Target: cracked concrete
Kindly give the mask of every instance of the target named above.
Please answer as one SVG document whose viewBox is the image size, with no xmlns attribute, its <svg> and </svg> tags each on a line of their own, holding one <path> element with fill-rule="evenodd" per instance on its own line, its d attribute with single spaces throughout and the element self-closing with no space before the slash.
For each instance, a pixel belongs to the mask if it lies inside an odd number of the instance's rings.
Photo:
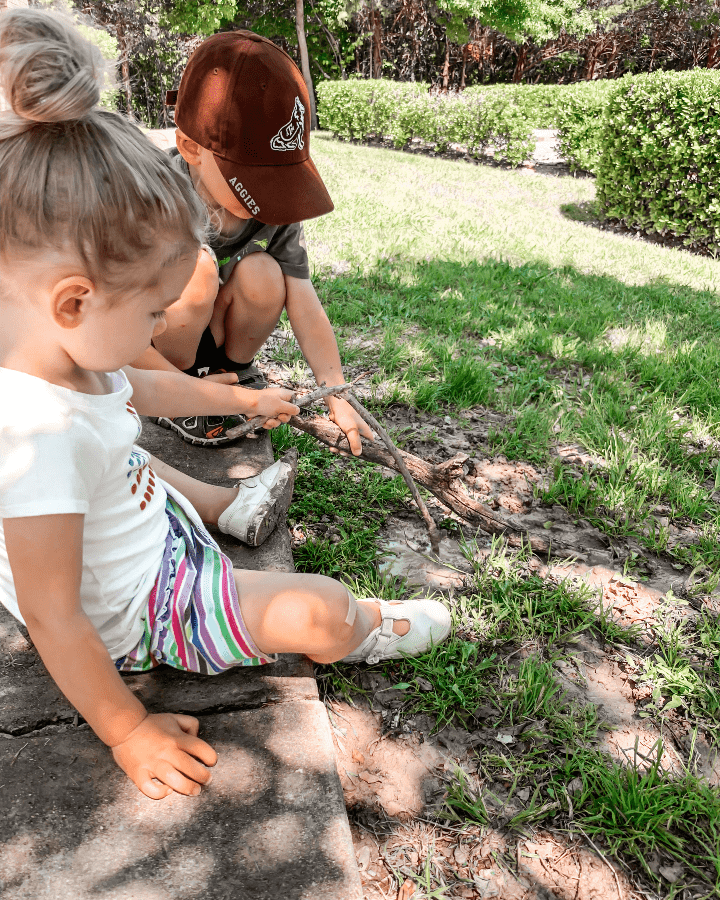
<svg viewBox="0 0 720 900">
<path fill-rule="evenodd" d="M 200 733 L 220 754 L 211 785 L 196 799 L 174 794 L 159 803 L 145 798 L 116 766 L 109 753 L 58 690 L 23 631 L 9 614 L 0 610 L 0 896 L 7 900 L 186 900 L 201 896 L 206 900 L 276 900 L 361 900 L 362 894 L 325 708 L 319 701 L 311 663 L 303 656 L 282 656 L 276 665 L 241 669 L 210 677 L 182 673 L 165 666 L 141 675 L 123 677 L 150 710 L 184 712 L 200 717 Z M 227 448 L 211 450 L 187 446 L 174 435 L 145 421 L 141 444 L 164 461 L 209 483 L 226 484 L 258 471 L 273 459 L 268 435 Z M 218 533 L 216 538 L 237 567 L 293 571 L 289 535 L 283 523 L 260 549 L 251 550 Z"/>
</svg>

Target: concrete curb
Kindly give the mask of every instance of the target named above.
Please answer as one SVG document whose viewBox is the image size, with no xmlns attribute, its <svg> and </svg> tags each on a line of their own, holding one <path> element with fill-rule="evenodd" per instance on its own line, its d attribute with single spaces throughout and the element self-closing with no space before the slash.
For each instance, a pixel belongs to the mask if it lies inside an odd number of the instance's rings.
<svg viewBox="0 0 720 900">
<path fill-rule="evenodd" d="M 319 701 L 311 663 L 302 656 L 283 656 L 275 666 L 240 668 L 220 676 L 204 677 L 181 673 L 165 667 L 126 679 L 149 709 L 191 713 L 201 718 L 201 734 L 220 754 L 211 785 L 196 799 L 174 794 L 159 803 L 143 797 L 115 764 L 110 754 L 62 696 L 12 617 L 0 608 L 0 896 L 5 900 L 237 900 L 362 900 L 362 893 L 326 709 Z M 161 428 L 145 422 L 142 445 L 173 466 L 210 483 L 226 484 L 260 470 L 273 460 L 268 435 L 229 448 L 208 450 L 188 446 Z M 250 550 L 221 535 L 216 536 L 237 567 L 293 571 L 287 528 L 281 526 L 259 550 Z"/>
</svg>

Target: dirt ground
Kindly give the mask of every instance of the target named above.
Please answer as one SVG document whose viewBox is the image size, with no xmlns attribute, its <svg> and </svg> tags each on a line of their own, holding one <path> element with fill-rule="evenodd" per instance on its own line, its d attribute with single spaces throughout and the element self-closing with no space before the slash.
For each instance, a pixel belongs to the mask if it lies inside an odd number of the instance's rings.
<svg viewBox="0 0 720 900">
<path fill-rule="evenodd" d="M 523 836 L 487 826 L 445 827 L 432 821 L 441 804 L 449 773 L 468 766 L 464 731 L 450 726 L 433 736 L 424 722 L 406 723 L 407 734 L 387 734 L 388 710 L 383 709 L 383 695 L 392 685 L 376 681 L 371 709 L 335 703 L 329 707 L 338 756 L 338 768 L 352 820 L 357 854 L 367 900 L 418 897 L 590 900 L 618 897 L 622 900 L 653 896 L 646 885 L 587 842 L 545 829 Z M 546 537 L 550 533 L 574 548 L 571 559 L 548 566 L 537 558 L 530 564 L 539 574 L 585 581 L 600 597 L 603 607 L 620 625 L 636 625 L 640 644 L 652 645 L 654 616 L 664 613 L 666 592 L 682 598 L 688 575 L 629 541 L 613 541 L 586 522 L 574 520 L 562 506 L 545 507 L 533 498 L 533 487 L 544 482 L 546 470 L 500 457 L 475 457 L 467 491 L 490 505 L 512 514 L 520 529 Z M 692 729 L 679 717 L 667 716 L 662 731 L 639 714 L 649 698 L 650 688 L 634 679 L 635 671 L 624 653 L 582 635 L 570 661 L 555 663 L 556 676 L 568 697 L 595 704 L 606 725 L 600 746 L 619 761 L 643 767 L 660 739 L 663 743 L 662 767 L 680 775 L 689 760 L 693 738 Z M 424 527 L 414 511 L 393 515 L 383 529 L 382 545 L 386 552 L 380 566 L 390 574 L 401 575 L 422 592 L 451 594 L 461 587 L 471 568 L 461 534 L 444 533 L 439 555 L 432 554 Z M 405 448 L 432 461 L 441 461 L 458 451 L 473 452 L 486 436 L 487 420 L 470 421 L 455 433 L 441 417 L 421 416 L 409 409 L 389 409 L 385 420 L 396 429 L 407 419 L 415 435 Z M 720 763 L 705 737 L 695 735 L 694 760 L 698 773 L 714 785 L 720 784 Z M 587 465 L 579 447 L 559 447 L 558 454 L 570 464 Z M 697 615 L 691 604 L 674 599 L 670 615 L 681 618 Z M 488 552 L 489 538 L 481 533 L 473 534 L 479 557 Z M 441 445 L 426 438 L 442 424 L 450 432 Z M 632 578 L 622 574 L 628 558 L 637 564 Z M 680 874 L 668 869 L 661 872 L 670 883 Z M 520 804 L 509 813 L 522 809 L 522 791 L 510 802 Z M 451 513 L 436 502 L 434 510 L 452 518 Z M 446 887 L 444 891 L 433 895 L 430 885 Z"/>
</svg>

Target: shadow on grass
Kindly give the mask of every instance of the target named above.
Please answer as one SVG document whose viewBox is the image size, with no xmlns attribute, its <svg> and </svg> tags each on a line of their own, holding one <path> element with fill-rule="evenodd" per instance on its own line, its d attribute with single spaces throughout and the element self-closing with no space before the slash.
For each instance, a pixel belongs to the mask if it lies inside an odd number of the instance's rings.
<svg viewBox="0 0 720 900">
<path fill-rule="evenodd" d="M 596 200 L 591 200 L 578 203 L 561 204 L 560 210 L 564 217 L 569 219 L 595 228 L 599 230 L 612 233 L 672 249 L 679 250 L 696 255 L 713 258 L 717 255 L 712 253 L 705 247 L 695 245 L 687 246 L 683 239 L 669 234 L 664 235 L 659 232 L 640 229 L 630 228 L 620 221 L 604 218 Z"/>
<path fill-rule="evenodd" d="M 720 408 L 720 302 L 715 291 L 699 291 L 663 281 L 635 286 L 612 277 L 586 274 L 569 267 L 553 269 L 539 262 L 518 266 L 492 259 L 464 263 L 435 259 L 418 262 L 388 259 L 367 273 L 348 273 L 316 281 L 333 324 L 349 329 L 398 329 L 396 340 L 402 345 L 412 325 L 423 329 L 426 341 L 434 351 L 436 374 L 443 381 L 442 370 L 470 358 L 482 366 L 476 374 L 487 394 L 487 366 L 494 366 L 494 389 L 523 377 L 497 369 L 497 363 L 527 371 L 535 359 L 542 364 L 529 374 L 540 381 L 533 392 L 523 383 L 515 404 L 553 396 L 545 377 L 547 367 L 580 367 L 591 371 L 618 374 L 638 387 L 714 421 Z M 412 362 L 398 360 L 412 376 Z M 377 353 L 365 361 L 377 364 Z M 472 373 L 462 372 L 465 384 Z"/>
</svg>

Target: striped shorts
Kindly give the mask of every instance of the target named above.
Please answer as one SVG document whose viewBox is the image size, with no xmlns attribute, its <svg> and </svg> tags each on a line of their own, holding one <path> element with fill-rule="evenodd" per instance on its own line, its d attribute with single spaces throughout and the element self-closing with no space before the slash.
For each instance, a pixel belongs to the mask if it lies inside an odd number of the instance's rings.
<svg viewBox="0 0 720 900">
<path fill-rule="evenodd" d="M 164 663 L 179 669 L 204 674 L 215 674 L 240 665 L 256 666 L 276 661 L 276 656 L 263 654 L 254 644 L 242 619 L 232 565 L 203 526 L 191 521 L 183 509 L 168 495 L 166 505 L 169 527 L 161 569 L 149 597 L 143 635 L 135 648 L 114 663 L 120 672 L 143 672 Z"/>
</svg>

